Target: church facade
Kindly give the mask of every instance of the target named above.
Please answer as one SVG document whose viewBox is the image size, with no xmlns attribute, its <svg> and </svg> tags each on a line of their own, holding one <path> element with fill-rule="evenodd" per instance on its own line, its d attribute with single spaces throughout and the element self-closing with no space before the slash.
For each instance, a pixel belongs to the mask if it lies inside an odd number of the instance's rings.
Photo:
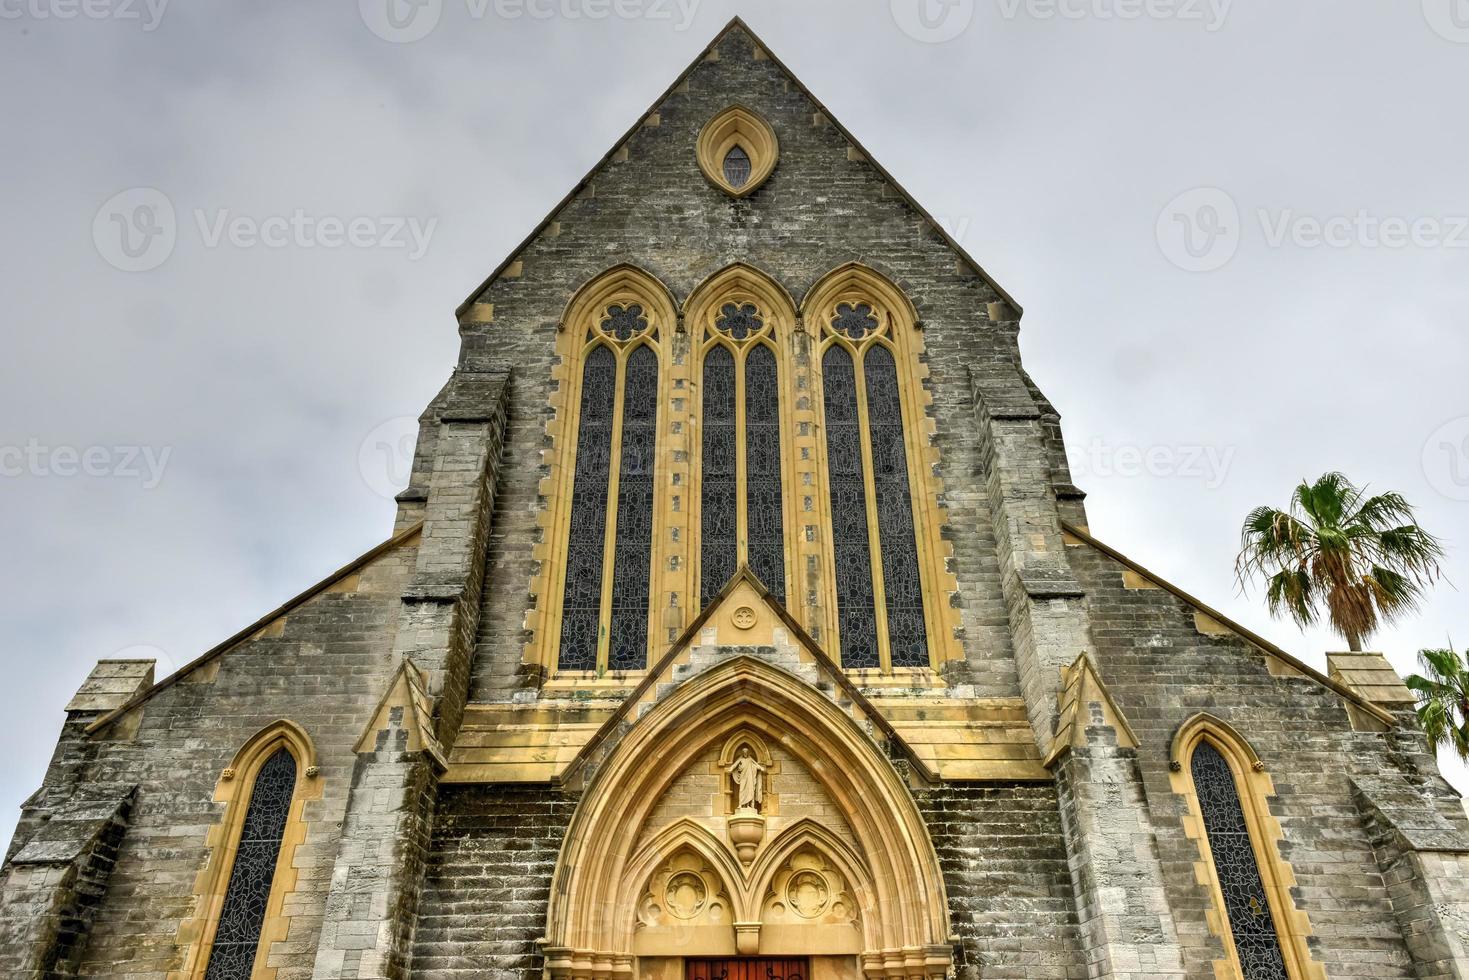
<svg viewBox="0 0 1469 980">
<path fill-rule="evenodd" d="M 733 22 L 457 312 L 463 348 L 451 379 L 423 413 L 412 474 L 387 541 L 163 680 L 148 661 L 101 661 L 70 704 L 51 767 L 24 809 L 0 878 L 0 973 L 7 977 L 110 977 L 149 980 L 496 978 L 582 980 L 940 980 L 944 978 L 1416 978 L 1469 976 L 1469 823 L 1426 748 L 1407 692 L 1380 654 L 1332 654 L 1324 675 L 1094 537 L 1068 471 L 1057 413 L 1019 361 L 1020 306 L 919 207 L 740 21 Z"/>
</svg>

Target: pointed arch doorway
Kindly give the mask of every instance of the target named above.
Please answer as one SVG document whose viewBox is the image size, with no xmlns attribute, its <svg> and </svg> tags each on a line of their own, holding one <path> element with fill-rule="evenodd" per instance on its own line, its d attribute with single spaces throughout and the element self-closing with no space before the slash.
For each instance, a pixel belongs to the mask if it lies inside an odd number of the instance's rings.
<svg viewBox="0 0 1469 980">
<path fill-rule="evenodd" d="M 554 874 L 544 950 L 548 977 L 570 980 L 721 980 L 777 980 L 766 972 L 779 962 L 800 972 L 779 980 L 855 980 L 866 977 L 935 980 L 944 977 L 952 961 L 946 897 L 937 858 L 918 809 L 899 774 L 847 712 L 806 679 L 752 655 L 734 654 L 684 681 L 643 712 L 592 777 L 572 819 Z M 737 765 L 758 767 L 760 794 L 732 777 Z M 715 967 L 715 975 L 695 977 L 691 970 Z"/>
</svg>

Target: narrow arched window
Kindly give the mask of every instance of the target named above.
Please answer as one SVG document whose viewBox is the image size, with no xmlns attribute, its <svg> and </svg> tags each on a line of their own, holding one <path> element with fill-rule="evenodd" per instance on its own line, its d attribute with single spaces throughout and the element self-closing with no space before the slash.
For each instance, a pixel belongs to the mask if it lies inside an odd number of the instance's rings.
<svg viewBox="0 0 1469 980">
<path fill-rule="evenodd" d="M 737 293 L 710 306 L 710 320 L 703 330 L 700 432 L 700 548 L 699 585 L 702 604 L 708 606 L 743 561 L 781 604 L 785 604 L 786 570 L 780 372 L 772 317 L 752 297 Z"/>
<path fill-rule="evenodd" d="M 260 767 L 255 778 L 239 834 L 230 875 L 208 959 L 206 980 L 249 980 L 261 946 L 262 930 L 274 883 L 284 832 L 289 818 L 297 780 L 297 759 L 284 747 L 278 748 Z"/>
<path fill-rule="evenodd" d="M 930 666 L 930 656 L 909 469 L 903 398 L 893 340 L 894 319 L 876 300 L 854 297 L 834 305 L 825 315 L 821 368 L 827 459 L 827 479 L 836 592 L 838 638 L 842 665 L 855 669 Z"/>
<path fill-rule="evenodd" d="M 1275 913 L 1261 870 L 1233 767 L 1207 737 L 1196 744 L 1191 754 L 1190 772 L 1204 826 L 1212 865 L 1227 917 L 1230 936 L 1243 980 L 1290 980 L 1275 924 Z"/>
<path fill-rule="evenodd" d="M 735 145 L 725 155 L 722 166 L 725 177 L 731 186 L 737 189 L 743 187 L 749 180 L 752 169 L 752 165 L 750 157 L 742 147 Z"/>
<path fill-rule="evenodd" d="M 654 561 L 659 410 L 662 395 L 656 314 L 637 298 L 618 294 L 615 300 L 600 302 L 579 326 L 580 364 L 571 493 L 565 532 L 565 554 L 556 663 L 561 671 L 638 670 L 648 663 Z"/>
</svg>

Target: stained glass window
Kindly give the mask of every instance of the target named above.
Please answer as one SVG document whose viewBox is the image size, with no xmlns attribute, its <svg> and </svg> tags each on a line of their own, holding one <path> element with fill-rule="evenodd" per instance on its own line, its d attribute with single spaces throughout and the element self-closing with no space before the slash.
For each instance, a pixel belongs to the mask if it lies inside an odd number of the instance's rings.
<svg viewBox="0 0 1469 980">
<path fill-rule="evenodd" d="M 867 387 L 867 407 L 873 469 L 873 486 L 877 510 L 891 665 L 901 667 L 927 666 L 929 662 L 913 515 L 906 459 L 901 401 L 895 361 L 890 350 L 880 345 L 869 348 L 862 359 Z"/>
<path fill-rule="evenodd" d="M 594 670 L 597 662 L 612 434 L 615 414 L 617 364 L 615 354 L 605 346 L 597 346 L 587 358 L 583 372 L 577 445 L 563 599 L 559 667 L 564 670 Z"/>
<path fill-rule="evenodd" d="M 737 145 L 728 151 L 723 161 L 722 167 L 725 178 L 731 186 L 737 189 L 743 187 L 748 181 L 751 175 L 752 167 L 751 160 L 744 149 Z"/>
<path fill-rule="evenodd" d="M 783 510 L 782 506 L 780 412 L 776 356 L 769 347 L 761 344 L 748 349 L 745 366 L 746 489 L 748 561 L 751 570 L 781 603 L 785 603 Z"/>
<path fill-rule="evenodd" d="M 852 356 L 845 348 L 833 344 L 823 356 L 822 369 L 827 448 L 838 620 L 842 664 L 849 668 L 872 668 L 880 665 L 875 614 L 872 565 L 868 535 L 867 506 L 857 387 Z"/>
<path fill-rule="evenodd" d="M 658 406 L 658 355 L 651 347 L 642 344 L 627 356 L 621 436 L 621 446 L 609 636 L 609 667 L 614 671 L 646 668 L 651 588 L 656 430 Z"/>
<path fill-rule="evenodd" d="M 1289 980 L 1266 891 L 1255 856 L 1235 777 L 1230 765 L 1214 745 L 1202 740 L 1194 749 L 1191 761 L 1192 780 L 1203 818 L 1216 876 L 1224 899 L 1230 928 L 1244 980 Z"/>
<path fill-rule="evenodd" d="M 707 606 L 734 574 L 738 560 L 737 522 L 738 514 L 736 457 L 736 382 L 733 356 L 727 348 L 716 345 L 705 354 L 703 368 L 700 585 L 702 603 Z"/>
<path fill-rule="evenodd" d="M 297 769 L 296 760 L 287 749 L 281 748 L 268 759 L 258 772 L 244 819 L 236 855 L 209 958 L 206 980 L 249 980 L 258 948 L 279 854 L 295 788 Z"/>
</svg>

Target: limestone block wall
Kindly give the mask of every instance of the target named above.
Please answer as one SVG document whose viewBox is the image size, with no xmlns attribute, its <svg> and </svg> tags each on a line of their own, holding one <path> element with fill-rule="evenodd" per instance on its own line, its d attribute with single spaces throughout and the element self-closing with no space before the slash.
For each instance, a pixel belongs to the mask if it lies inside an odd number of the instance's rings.
<svg viewBox="0 0 1469 980">
<path fill-rule="evenodd" d="M 959 980 L 1046 980 L 1087 976 L 1055 786 L 1051 784 L 994 784 L 990 785 L 952 785 L 914 793 L 943 868 L 953 930 L 960 939 L 955 965 Z"/>
<path fill-rule="evenodd" d="M 199 878 L 211 853 L 205 839 L 222 818 L 224 805 L 212 801 L 219 778 L 243 743 L 262 728 L 282 718 L 294 721 L 308 732 L 317 747 L 321 796 L 305 804 L 306 838 L 296 851 L 297 886 L 284 904 L 289 936 L 271 949 L 270 963 L 279 968 L 277 980 L 309 978 L 342 815 L 356 759 L 352 749 L 391 675 L 391 642 L 401 593 L 413 564 L 414 546 L 408 542 L 289 612 L 286 616 L 162 690 L 94 736 L 83 731 L 96 714 L 75 713 L 41 791 L 32 801 L 16 837 L 19 849 L 45 814 L 65 806 L 80 787 L 101 782 L 137 784 L 136 801 L 90 932 L 76 954 L 76 976 L 162 980 L 181 966 L 185 948 L 179 928 L 197 914 Z"/>
<path fill-rule="evenodd" d="M 1085 545 L 1071 545 L 1068 556 L 1085 590 L 1098 669 L 1138 740 L 1137 756 L 1188 976 L 1209 979 L 1224 951 L 1206 920 L 1213 899 L 1195 875 L 1200 849 L 1184 832 L 1185 800 L 1170 785 L 1169 749 L 1178 728 L 1198 712 L 1207 712 L 1228 723 L 1249 741 L 1274 786 L 1268 809 L 1280 826 L 1279 852 L 1296 879 L 1290 894 L 1309 920 L 1308 947 L 1328 976 L 1408 977 L 1416 975 L 1404 934 L 1394 914 L 1395 884 L 1385 881 L 1361 807 L 1353 798 L 1352 772 L 1419 777 L 1426 799 L 1452 795 L 1427 760 L 1404 747 L 1422 741 L 1406 714 L 1398 719 L 1408 729 L 1393 735 L 1354 731 L 1341 697 L 1313 679 L 1269 667 L 1266 656 L 1240 638 L 1195 617 L 1195 610 L 1175 595 L 1151 586 L 1099 551 Z M 1465 826 L 1460 814 L 1455 835 L 1463 841 Z"/>
<path fill-rule="evenodd" d="M 542 958 L 534 940 L 544 934 L 552 873 L 577 797 L 541 786 L 501 786 L 442 787 L 440 793 L 420 902 L 411 976 L 425 980 L 449 980 L 492 976 L 504 980 L 541 980 Z"/>
</svg>

